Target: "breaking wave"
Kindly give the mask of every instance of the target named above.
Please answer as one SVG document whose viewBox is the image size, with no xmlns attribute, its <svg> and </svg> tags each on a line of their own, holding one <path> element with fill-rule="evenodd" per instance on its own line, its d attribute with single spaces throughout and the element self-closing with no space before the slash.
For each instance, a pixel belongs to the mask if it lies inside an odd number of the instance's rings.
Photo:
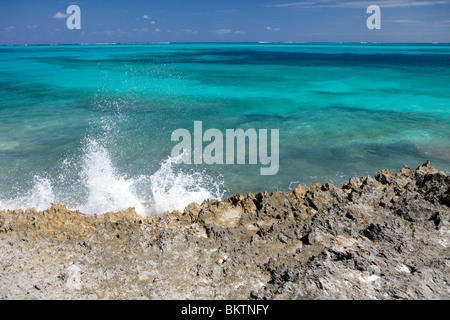
<svg viewBox="0 0 450 320">
<path fill-rule="evenodd" d="M 70 210 L 78 210 L 86 214 L 100 214 L 135 208 L 136 212 L 141 215 L 161 214 L 166 211 L 171 211 L 175 210 L 182 211 L 189 203 L 194 202 L 200 203 L 205 200 L 210 199 L 222 200 L 223 192 L 223 181 L 219 179 L 214 179 L 201 172 L 194 172 L 185 170 L 177 164 L 179 157 L 169 157 L 161 163 L 159 169 L 152 175 L 140 175 L 129 177 L 123 174 L 114 166 L 109 151 L 99 142 L 95 140 L 87 140 L 84 147 L 84 152 L 81 163 L 81 169 L 78 175 L 77 181 L 72 181 L 74 185 L 79 185 L 78 189 L 83 189 L 85 195 L 82 200 L 63 201 L 54 187 L 58 180 L 35 176 L 33 187 L 25 195 L 12 199 L 0 201 L 0 210 L 11 210 L 33 208 L 40 210 L 44 210 L 50 207 L 52 203 L 58 202 L 67 205 Z M 63 174 L 59 179 L 66 179 Z"/>
</svg>

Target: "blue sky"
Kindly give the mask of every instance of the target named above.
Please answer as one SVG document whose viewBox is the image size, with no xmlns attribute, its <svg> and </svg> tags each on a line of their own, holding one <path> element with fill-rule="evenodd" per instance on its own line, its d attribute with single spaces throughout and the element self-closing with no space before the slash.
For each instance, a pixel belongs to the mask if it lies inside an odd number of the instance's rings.
<svg viewBox="0 0 450 320">
<path fill-rule="evenodd" d="M 207 42 L 299 41 L 305 42 L 450 42 L 450 0 L 388 0 L 374 1 L 352 0 L 210 0 L 87 0 L 78 2 L 55 0 L 24 0 L 14 1 L 0 0 L 0 44 L 53 44 L 76 43 Z M 81 8 L 81 30 L 68 30 L 66 26 L 66 8 L 73 3 Z M 366 26 L 366 20 L 370 15 L 366 13 L 367 6 L 376 4 L 381 8 L 381 30 L 369 30 Z"/>
</svg>

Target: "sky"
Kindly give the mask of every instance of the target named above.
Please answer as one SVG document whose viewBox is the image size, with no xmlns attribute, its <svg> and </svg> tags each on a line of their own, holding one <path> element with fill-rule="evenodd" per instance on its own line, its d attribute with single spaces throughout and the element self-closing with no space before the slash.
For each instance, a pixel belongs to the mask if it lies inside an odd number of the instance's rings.
<svg viewBox="0 0 450 320">
<path fill-rule="evenodd" d="M 450 42 L 450 0 L 382 0 L 378 1 L 350 0 L 161 0 L 87 0 L 78 2 L 57 0 L 0 0 L 0 45 L 48 44 L 101 43 L 202 42 L 256 42 L 260 41 L 279 42 Z M 68 5 L 76 4 L 81 10 L 81 29 L 69 30 L 66 25 Z M 378 5 L 381 12 L 381 29 L 368 29 L 365 22 L 372 14 L 366 12 L 369 5 Z"/>
</svg>

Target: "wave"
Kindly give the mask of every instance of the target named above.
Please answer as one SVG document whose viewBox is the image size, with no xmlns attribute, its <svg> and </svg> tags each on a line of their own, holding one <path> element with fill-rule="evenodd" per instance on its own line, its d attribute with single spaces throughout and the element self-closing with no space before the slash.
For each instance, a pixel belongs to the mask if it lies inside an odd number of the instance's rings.
<svg viewBox="0 0 450 320">
<path fill-rule="evenodd" d="M 25 194 L 14 199 L 4 200 L 0 200 L 0 210 L 10 210 L 30 208 L 34 208 L 38 210 L 44 210 L 48 208 L 51 204 L 55 202 L 55 198 L 50 180 L 36 175 L 34 178 L 33 186 L 29 192 Z"/>
<path fill-rule="evenodd" d="M 192 202 L 200 203 L 208 199 L 214 199 L 221 200 L 223 196 L 223 181 L 219 179 L 214 179 L 203 172 L 186 171 L 177 164 L 181 156 L 168 158 L 161 162 L 159 169 L 152 175 L 138 175 L 130 178 L 120 173 L 114 166 L 108 149 L 97 140 L 87 140 L 84 147 L 84 152 L 81 163 L 81 170 L 76 181 L 66 181 L 64 185 L 79 184 L 86 194 L 83 201 L 74 200 L 81 195 L 73 195 L 74 199 L 67 201 L 62 201 L 54 187 L 58 182 L 51 179 L 35 176 L 33 186 L 27 193 L 14 199 L 0 201 L 0 210 L 11 210 L 33 208 L 40 210 L 44 210 L 50 207 L 52 203 L 59 203 L 66 204 L 70 210 L 78 210 L 86 214 L 100 214 L 135 208 L 137 213 L 144 216 L 154 214 L 160 214 L 166 211 L 183 211 L 186 206 Z M 63 174 L 59 179 L 66 179 Z"/>
</svg>

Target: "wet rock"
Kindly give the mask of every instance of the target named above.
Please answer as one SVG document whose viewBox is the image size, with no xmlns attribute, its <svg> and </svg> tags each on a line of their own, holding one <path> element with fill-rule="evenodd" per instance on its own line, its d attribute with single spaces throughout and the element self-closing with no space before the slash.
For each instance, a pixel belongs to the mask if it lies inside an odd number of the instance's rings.
<svg viewBox="0 0 450 320">
<path fill-rule="evenodd" d="M 373 176 L 352 178 L 340 188 L 331 184 L 315 184 L 308 188 L 300 185 L 287 194 L 280 191 L 234 196 L 222 201 L 206 201 L 201 204 L 192 203 L 181 212 L 167 212 L 158 216 L 140 217 L 133 209 L 91 217 L 56 204 L 40 213 L 34 209 L 0 212 L 0 299 L 449 299 L 450 263 L 450 177 L 427 162 L 414 171 L 406 166 L 395 174 L 383 169 Z"/>
</svg>

